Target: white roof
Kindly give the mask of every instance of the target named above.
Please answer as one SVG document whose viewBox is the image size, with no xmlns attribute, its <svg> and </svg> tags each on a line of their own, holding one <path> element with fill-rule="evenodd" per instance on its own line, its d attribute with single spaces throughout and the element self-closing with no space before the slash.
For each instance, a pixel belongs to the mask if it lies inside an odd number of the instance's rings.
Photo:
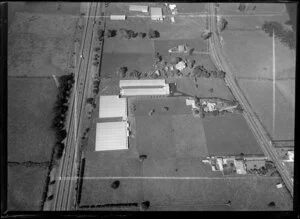
<svg viewBox="0 0 300 219">
<path fill-rule="evenodd" d="M 95 150 L 98 151 L 119 150 L 128 149 L 127 132 L 127 127 L 126 122 L 122 121 L 120 122 L 115 122 L 97 123 L 96 130 L 96 143 Z"/>
<path fill-rule="evenodd" d="M 125 20 L 126 18 L 126 16 L 124 15 L 110 15 L 110 19 L 113 20 Z"/>
<path fill-rule="evenodd" d="M 120 82 L 119 84 L 120 88 L 127 87 L 138 87 L 142 86 L 155 87 L 155 86 L 160 87 L 166 86 L 165 80 L 163 79 L 157 79 L 153 80 L 120 80 Z"/>
<path fill-rule="evenodd" d="M 125 98 L 120 98 L 117 96 L 100 96 L 99 113 L 99 118 L 104 118 L 121 117 L 124 119 L 126 119 L 127 115 L 127 103 Z"/>
<path fill-rule="evenodd" d="M 150 10 L 151 14 L 151 18 L 158 19 L 162 19 L 162 9 L 159 7 L 151 7 Z"/>
<path fill-rule="evenodd" d="M 148 12 L 148 6 L 140 5 L 129 5 L 129 10 L 132 11 L 137 11 Z"/>
<path fill-rule="evenodd" d="M 126 96 L 130 96 L 153 95 L 169 95 L 169 87 L 167 84 L 167 86 L 160 88 L 135 88 L 121 89 L 121 95 Z"/>
</svg>

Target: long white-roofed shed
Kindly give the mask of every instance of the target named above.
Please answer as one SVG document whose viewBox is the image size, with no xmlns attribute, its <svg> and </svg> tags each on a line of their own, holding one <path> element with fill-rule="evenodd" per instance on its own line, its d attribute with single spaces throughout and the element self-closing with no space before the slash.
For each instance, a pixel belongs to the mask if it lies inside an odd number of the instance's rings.
<svg viewBox="0 0 300 219">
<path fill-rule="evenodd" d="M 140 5 L 129 5 L 129 11 L 137 11 L 147 13 L 148 11 L 148 6 Z"/>
<path fill-rule="evenodd" d="M 164 86 L 166 87 L 156 88 L 129 88 L 121 89 L 121 92 L 120 92 L 122 96 L 150 96 L 163 95 L 165 96 L 170 94 L 169 89 L 169 85 Z"/>
<path fill-rule="evenodd" d="M 120 88 L 131 87 L 162 87 L 166 86 L 165 80 L 164 79 L 160 79 L 150 80 L 146 79 L 148 80 L 120 80 L 119 84 Z"/>
<path fill-rule="evenodd" d="M 120 122 L 111 122 L 97 123 L 96 130 L 96 145 L 95 150 L 98 151 L 122 150 L 128 149 L 128 139 L 127 122 L 123 121 Z"/>
<path fill-rule="evenodd" d="M 124 121 L 127 117 L 127 103 L 126 98 L 119 98 L 119 96 L 114 95 L 112 96 L 100 96 L 99 111 L 99 118 L 109 118 L 122 117 Z"/>
</svg>

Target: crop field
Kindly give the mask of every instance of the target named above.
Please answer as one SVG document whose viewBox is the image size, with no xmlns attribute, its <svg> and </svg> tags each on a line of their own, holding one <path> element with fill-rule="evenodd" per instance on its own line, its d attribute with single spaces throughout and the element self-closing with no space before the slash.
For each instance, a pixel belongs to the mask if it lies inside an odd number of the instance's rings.
<svg viewBox="0 0 300 219">
<path fill-rule="evenodd" d="M 9 76 L 41 76 L 62 75 L 71 70 L 68 64 L 71 58 L 71 52 L 73 52 L 73 43 L 75 32 L 76 22 L 79 20 L 70 15 L 61 15 L 39 14 L 25 13 L 17 12 L 14 21 L 11 25 L 9 30 L 8 51 L 8 70 Z"/>
<path fill-rule="evenodd" d="M 8 147 L 8 161 L 20 162 L 27 161 L 41 162 L 50 160 L 52 148 L 55 140 L 54 131 L 50 128 L 53 115 L 52 108 L 56 99 L 56 95 L 58 92 L 53 79 L 49 78 L 32 79 L 26 78 L 9 78 L 8 81 Z"/>
<path fill-rule="evenodd" d="M 242 80 L 237 81 L 240 85 L 251 105 L 254 111 L 258 116 L 265 128 L 268 132 L 271 137 L 275 140 L 294 140 L 294 118 L 295 112 L 291 104 L 277 88 L 275 91 L 275 125 L 274 136 L 273 133 L 273 86 L 271 81 L 264 81 Z"/>
<path fill-rule="evenodd" d="M 295 79 L 290 79 L 292 80 L 280 80 L 276 81 L 276 83 L 277 87 L 284 96 L 286 100 L 288 100 L 291 104 L 294 109 L 295 109 Z"/>
<path fill-rule="evenodd" d="M 285 8 L 285 4 L 271 3 L 248 3 L 248 5 L 246 8 L 246 10 L 252 11 L 253 6 L 257 6 L 256 7 L 254 12 L 257 13 L 261 14 L 266 13 L 281 13 L 286 11 Z M 225 3 L 220 3 L 220 7 L 222 10 L 226 15 L 235 14 L 242 14 L 242 13 L 238 11 L 238 9 L 239 3 L 229 3 L 231 4 Z"/>
<path fill-rule="evenodd" d="M 209 155 L 238 155 L 242 153 L 246 155 L 249 154 L 259 155 L 263 155 L 263 154 L 257 142 L 255 137 L 252 132 L 242 114 L 226 114 L 213 117 L 205 117 L 203 120 L 203 126 L 205 131 L 205 135 L 207 140 L 207 146 Z"/>
<path fill-rule="evenodd" d="M 216 78 L 198 78 L 196 83 L 194 79 L 188 78 L 181 78 L 176 80 L 176 82 L 177 90 L 191 96 L 196 96 L 204 98 L 215 97 L 216 97 L 228 100 L 235 100 L 230 90 L 226 85 L 224 81 L 224 80 Z M 212 87 L 213 91 L 211 92 L 210 90 Z M 197 83 L 198 87 L 197 89 L 196 85 Z"/>
<path fill-rule="evenodd" d="M 184 209 L 207 210 L 213 211 L 220 210 L 292 210 L 292 201 L 287 191 L 278 191 L 276 184 L 279 179 L 263 178 L 252 177 L 242 178 L 237 177 L 235 178 L 209 178 L 185 180 L 180 179 L 158 180 L 151 179 L 143 181 L 143 185 L 144 199 L 151 202 L 149 210 L 177 210 L 182 208 Z M 268 208 L 268 204 L 273 200 L 276 204 L 276 208 Z M 231 202 L 231 206 L 226 206 L 225 204 L 229 199 Z"/>
<path fill-rule="evenodd" d="M 222 35 L 224 39 L 224 53 L 227 57 L 229 61 L 234 67 L 238 73 L 237 77 L 245 77 L 272 78 L 273 73 L 272 42 L 272 38 L 266 35 L 262 32 L 254 31 L 225 31 Z M 275 53 L 276 77 L 281 78 L 291 77 L 295 77 L 295 54 L 276 40 Z"/>
<path fill-rule="evenodd" d="M 47 168 L 35 167 L 14 166 L 12 167 L 8 167 L 8 179 L 7 183 L 8 187 L 7 194 L 7 202 L 8 200 L 7 206 L 9 211 L 40 211 L 41 207 L 42 197 L 47 175 Z"/>
<path fill-rule="evenodd" d="M 203 12 L 205 8 L 205 3 L 176 3 L 176 7 L 177 7 L 179 13 L 190 13 L 199 12 Z"/>
</svg>

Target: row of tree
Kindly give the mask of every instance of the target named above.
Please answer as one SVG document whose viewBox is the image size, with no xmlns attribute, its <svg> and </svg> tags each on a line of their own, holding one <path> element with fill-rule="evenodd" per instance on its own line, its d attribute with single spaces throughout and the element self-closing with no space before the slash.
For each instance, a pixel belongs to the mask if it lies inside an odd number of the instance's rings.
<svg viewBox="0 0 300 219">
<path fill-rule="evenodd" d="M 192 72 L 192 76 L 196 77 L 200 77 L 211 78 L 209 77 L 215 78 L 219 78 L 224 79 L 226 74 L 225 72 L 221 70 L 222 71 L 218 71 L 212 70 L 214 71 L 207 70 L 203 65 L 199 65 L 195 67 Z"/>
<path fill-rule="evenodd" d="M 283 25 L 280 23 L 276 21 L 265 21 L 265 22 L 262 26 L 262 30 L 264 30 L 271 38 L 274 30 L 274 33 L 275 37 L 279 39 L 282 43 L 291 49 L 295 49 L 296 43 L 296 38 L 295 34 L 292 30 L 288 30 L 284 29 Z"/>
<path fill-rule="evenodd" d="M 145 38 L 147 35 L 147 33 L 143 32 L 136 32 L 132 30 L 123 28 L 120 28 L 119 31 L 118 31 L 114 29 L 108 29 L 106 32 L 106 37 L 110 38 L 113 37 L 117 36 L 118 32 L 121 37 L 128 39 L 139 37 L 140 38 Z M 160 33 L 157 30 L 149 29 L 148 33 L 148 37 L 151 39 L 152 38 L 158 38 L 160 37 Z"/>
<path fill-rule="evenodd" d="M 66 138 L 67 134 L 65 127 L 66 115 L 68 108 L 68 97 L 69 99 L 71 93 L 71 89 L 75 81 L 74 79 L 74 75 L 72 72 L 71 74 L 62 76 L 59 79 L 59 92 L 57 96 L 57 99 L 54 106 L 53 111 L 55 115 L 53 119 L 51 127 L 54 129 L 56 138 L 56 142 L 54 148 L 54 158 L 56 159 L 60 159 L 62 155 L 62 153 L 64 149 L 64 144 L 61 142 Z"/>
</svg>

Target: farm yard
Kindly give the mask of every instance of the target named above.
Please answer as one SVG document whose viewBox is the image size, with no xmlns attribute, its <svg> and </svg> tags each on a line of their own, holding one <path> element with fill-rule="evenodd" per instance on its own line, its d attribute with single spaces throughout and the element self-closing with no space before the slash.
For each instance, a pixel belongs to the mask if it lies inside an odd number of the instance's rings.
<svg viewBox="0 0 300 219">
<path fill-rule="evenodd" d="M 8 147 L 8 161 L 19 162 L 31 161 L 36 162 L 50 161 L 52 148 L 55 140 L 55 135 L 50 126 L 54 115 L 52 111 L 58 90 L 53 79 L 51 78 L 9 78 L 8 81 Z"/>
<path fill-rule="evenodd" d="M 8 196 L 7 197 L 7 206 L 9 211 L 29 211 L 27 210 L 36 211 L 41 211 L 43 193 L 46 182 L 47 172 L 47 168 L 43 167 L 35 167 L 13 166 L 8 166 L 8 171 L 7 186 L 8 184 L 7 192 Z"/>
</svg>

